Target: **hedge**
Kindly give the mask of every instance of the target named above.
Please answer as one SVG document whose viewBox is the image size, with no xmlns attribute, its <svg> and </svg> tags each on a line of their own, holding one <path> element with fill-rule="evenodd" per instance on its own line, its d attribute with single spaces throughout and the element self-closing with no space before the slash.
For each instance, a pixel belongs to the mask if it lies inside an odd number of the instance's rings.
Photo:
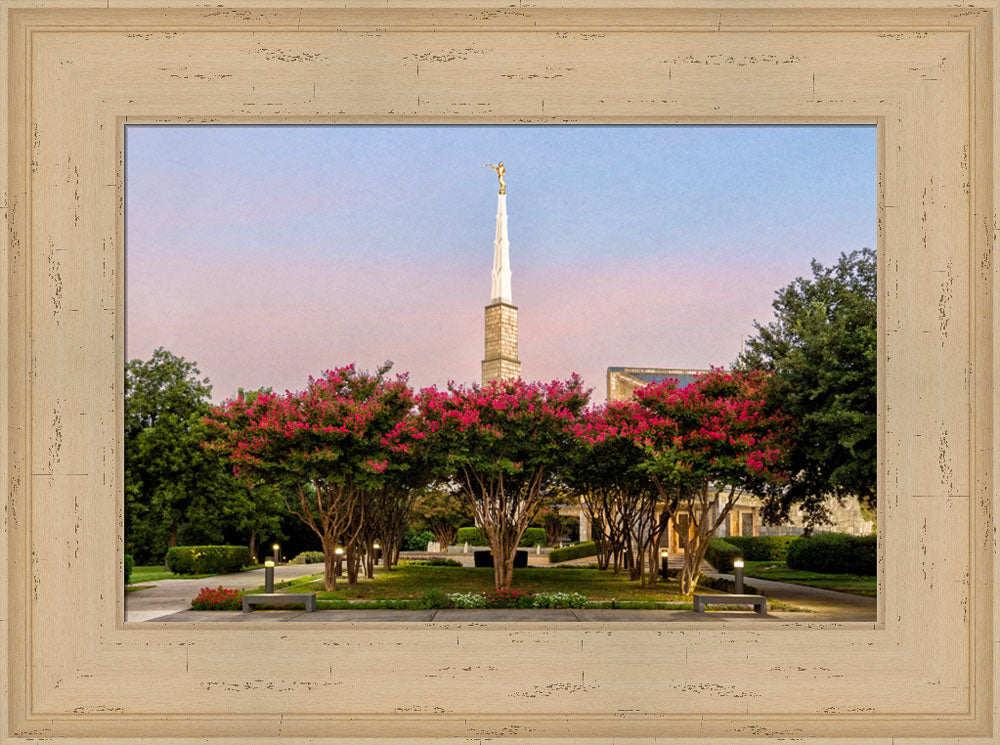
<svg viewBox="0 0 1000 745">
<path fill-rule="evenodd" d="M 124 578 L 126 587 L 130 584 L 131 575 L 133 570 L 134 564 L 133 556 L 130 554 L 125 554 L 124 559 Z"/>
<path fill-rule="evenodd" d="M 290 563 L 297 565 L 303 564 L 324 563 L 325 559 L 324 555 L 322 551 L 309 550 L 298 553 L 298 555 L 294 557 Z"/>
<path fill-rule="evenodd" d="M 750 561 L 786 561 L 788 546 L 797 537 L 793 536 L 730 536 L 723 539 L 729 544 L 737 547 L 742 551 L 744 559 Z"/>
<path fill-rule="evenodd" d="M 554 549 L 548 553 L 549 563 L 556 563 L 578 558 L 594 556 L 598 553 L 596 543 L 592 541 L 588 541 L 564 548 Z"/>
<path fill-rule="evenodd" d="M 819 533 L 807 538 L 803 537 L 796 538 L 789 546 L 786 562 L 789 568 L 798 569 L 822 573 L 843 574 L 852 574 L 871 577 L 877 573 L 877 537 L 873 535 L 856 536 L 842 533 Z"/>
<path fill-rule="evenodd" d="M 249 548 L 245 546 L 178 546 L 169 549 L 166 556 L 166 566 L 172 572 L 178 574 L 223 574 L 235 572 L 253 563 L 251 557 Z"/>
<path fill-rule="evenodd" d="M 428 543 L 435 540 L 434 534 L 429 531 L 419 531 L 410 529 L 404 533 L 400 546 L 400 550 L 405 551 L 427 551 Z"/>
<path fill-rule="evenodd" d="M 472 546 L 490 546 L 489 541 L 485 533 L 481 528 L 473 527 L 461 527 L 457 533 L 456 542 L 459 546 L 467 542 Z M 519 547 L 533 547 L 538 544 L 545 545 L 546 539 L 544 528 L 534 527 L 528 527 L 524 532 L 519 543 Z"/>
<path fill-rule="evenodd" d="M 730 573 L 733 569 L 733 560 L 743 557 L 741 549 L 721 538 L 712 538 L 709 542 L 704 558 L 710 564 L 720 573 Z"/>
</svg>

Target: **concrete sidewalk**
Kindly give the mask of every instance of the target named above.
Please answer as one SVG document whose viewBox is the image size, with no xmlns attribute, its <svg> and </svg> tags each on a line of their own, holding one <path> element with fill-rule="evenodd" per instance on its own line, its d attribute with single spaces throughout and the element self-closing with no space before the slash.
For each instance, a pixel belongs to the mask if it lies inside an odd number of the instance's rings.
<svg viewBox="0 0 1000 745">
<path fill-rule="evenodd" d="M 823 622 L 832 621 L 875 622 L 877 603 L 876 598 L 750 577 L 745 577 L 745 583 L 756 588 L 770 600 L 777 600 L 809 610 L 808 620 Z M 706 576 L 734 581 L 734 575 L 706 572 Z"/>
<path fill-rule="evenodd" d="M 220 586 L 243 590 L 256 589 L 264 584 L 264 568 L 255 570 L 196 579 L 166 579 L 144 583 L 153 586 L 149 588 L 127 593 L 125 600 L 127 622 L 142 622 L 168 614 L 190 609 L 191 602 L 204 587 L 216 588 Z M 297 565 L 280 565 L 275 568 L 275 581 L 279 582 L 323 572 L 323 564 L 301 564 Z"/>
</svg>

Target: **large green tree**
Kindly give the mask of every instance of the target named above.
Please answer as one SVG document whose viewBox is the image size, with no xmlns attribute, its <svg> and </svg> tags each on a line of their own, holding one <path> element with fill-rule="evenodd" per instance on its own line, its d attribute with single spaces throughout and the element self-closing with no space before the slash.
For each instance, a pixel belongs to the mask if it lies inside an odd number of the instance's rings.
<svg viewBox="0 0 1000 745">
<path fill-rule="evenodd" d="M 134 359 L 127 363 L 125 374 L 125 522 L 126 550 L 140 561 L 161 561 L 169 546 L 175 545 L 192 503 L 211 504 L 226 497 L 236 484 L 226 473 L 218 456 L 203 449 L 200 444 L 210 434 L 202 420 L 207 411 L 211 389 L 208 379 L 200 378 L 197 365 L 159 347 L 149 360 Z"/>
<path fill-rule="evenodd" d="M 828 514 L 823 503 L 829 494 L 842 500 L 857 497 L 866 508 L 876 508 L 876 253 L 866 248 L 842 254 L 834 266 L 826 267 L 813 260 L 811 278 L 798 278 L 778 292 L 773 304 L 775 319 L 767 324 L 755 323 L 756 335 L 749 340 L 736 366 L 773 372 L 768 391 L 769 404 L 794 420 L 793 443 L 788 453 L 791 480 L 779 499 L 768 500 L 763 515 L 769 523 L 787 519 L 790 506 L 801 505 L 808 525 L 823 523 Z"/>
</svg>

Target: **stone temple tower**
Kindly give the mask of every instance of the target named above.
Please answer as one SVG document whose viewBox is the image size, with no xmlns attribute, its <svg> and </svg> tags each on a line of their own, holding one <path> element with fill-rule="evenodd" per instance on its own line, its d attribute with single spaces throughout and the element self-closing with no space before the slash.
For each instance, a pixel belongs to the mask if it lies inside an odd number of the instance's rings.
<svg viewBox="0 0 1000 745">
<path fill-rule="evenodd" d="M 493 166 L 498 172 L 501 186 L 498 198 L 491 301 L 485 308 L 485 357 L 482 363 L 482 382 L 521 377 L 521 366 L 518 357 L 518 308 L 512 303 L 511 290 L 511 272 L 509 264 L 509 244 L 507 232 L 506 186 L 503 180 L 504 171 L 502 162 L 497 166 Z"/>
</svg>

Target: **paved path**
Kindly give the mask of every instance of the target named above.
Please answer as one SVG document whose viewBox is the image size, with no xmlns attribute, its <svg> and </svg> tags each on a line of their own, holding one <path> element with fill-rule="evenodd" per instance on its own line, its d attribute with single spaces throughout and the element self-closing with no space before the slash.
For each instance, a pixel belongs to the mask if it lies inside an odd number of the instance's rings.
<svg viewBox="0 0 1000 745">
<path fill-rule="evenodd" d="M 821 621 L 876 621 L 876 598 L 750 577 L 745 577 L 745 583 L 757 588 L 769 599 L 777 600 L 809 610 L 811 614 L 797 614 L 796 619 L 810 622 Z M 706 572 L 707 576 L 735 580 L 734 575 Z"/>
<path fill-rule="evenodd" d="M 264 584 L 264 568 L 255 570 L 196 579 L 169 579 L 152 581 L 144 584 L 155 586 L 126 594 L 126 621 L 144 621 L 166 614 L 190 609 L 191 602 L 203 587 L 216 588 L 220 586 L 239 589 L 254 589 Z M 323 564 L 281 565 L 275 567 L 275 582 L 283 581 L 322 572 Z"/>
</svg>

